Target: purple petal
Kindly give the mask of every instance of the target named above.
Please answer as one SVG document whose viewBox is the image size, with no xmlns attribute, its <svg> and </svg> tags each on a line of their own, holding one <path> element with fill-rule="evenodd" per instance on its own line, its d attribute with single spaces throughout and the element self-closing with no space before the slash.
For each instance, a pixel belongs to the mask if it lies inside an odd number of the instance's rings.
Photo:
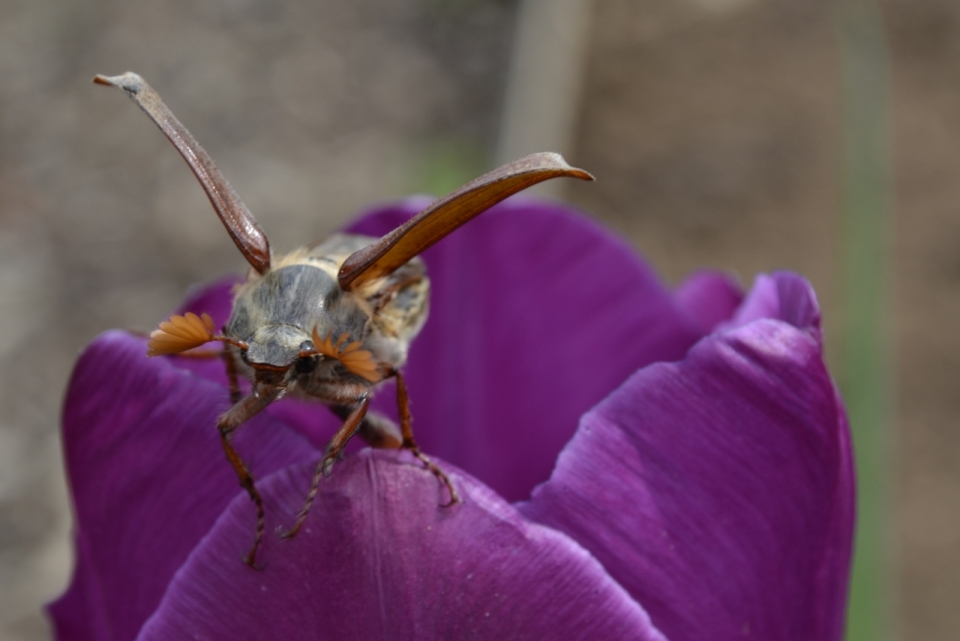
<svg viewBox="0 0 960 641">
<path fill-rule="evenodd" d="M 820 325 L 820 311 L 813 288 L 805 279 L 798 275 L 785 272 L 781 272 L 771 275 L 759 274 L 746 299 L 726 326 L 727 328 L 738 327 L 761 318 L 772 318 L 782 320 L 815 336 L 818 342 L 822 339 Z"/>
<path fill-rule="evenodd" d="M 159 608 L 138 637 L 144 641 L 192 639 L 483 639 L 662 639 L 638 604 L 608 577 L 598 562 L 564 535 L 522 520 L 516 510 L 479 483 L 445 465 L 466 501 L 450 508 L 437 506 L 442 494 L 433 475 L 405 453 L 366 450 L 345 460 L 324 483 L 303 530 L 288 542 L 269 536 L 263 551 L 266 568 L 256 572 L 240 563 L 236 554 L 247 541 L 254 519 L 247 501 L 238 496 L 176 576 Z M 311 478 L 311 465 L 281 471 L 261 484 L 268 516 L 268 530 L 289 524 L 299 509 Z"/>
<path fill-rule="evenodd" d="M 499 204 L 424 253 L 433 287 L 430 319 L 412 347 L 406 371 L 418 441 L 425 451 L 441 456 L 477 476 L 508 500 L 525 498 L 536 484 L 547 479 L 558 454 L 575 430 L 579 417 L 639 368 L 653 362 L 680 359 L 701 335 L 693 321 L 676 303 L 654 273 L 622 240 L 563 206 L 515 198 Z M 378 236 L 390 231 L 421 209 L 428 201 L 413 198 L 397 206 L 377 209 L 351 227 L 352 231 Z M 382 411 L 391 412 L 395 400 L 386 391 L 376 400 Z"/>
<path fill-rule="evenodd" d="M 731 277 L 721 272 L 702 270 L 689 277 L 679 286 L 674 294 L 674 299 L 679 307 L 685 311 L 702 334 L 708 334 L 721 323 L 729 320 L 734 314 L 743 301 L 743 291 Z"/>
<path fill-rule="evenodd" d="M 761 318 L 701 341 L 682 362 L 644 368 L 582 420 L 578 433 L 560 456 L 554 475 L 519 509 L 528 517 L 564 531 L 587 548 L 650 613 L 653 623 L 672 641 L 752 638 L 776 640 L 841 640 L 852 541 L 854 494 L 852 463 L 846 417 L 823 360 L 816 304 L 809 286 L 799 277 L 783 274 L 759 280 L 739 316 L 774 315 L 778 320 Z"/>
<path fill-rule="evenodd" d="M 75 369 L 64 407 L 63 439 L 68 476 L 75 506 L 77 563 L 71 587 L 50 609 L 58 639 L 132 639 L 156 608 L 172 576 L 229 503 L 240 491 L 235 473 L 225 459 L 215 425 L 216 415 L 230 405 L 224 388 L 173 366 L 168 359 L 146 359 L 144 341 L 121 332 L 108 332 L 97 339 L 81 357 Z M 265 415 L 250 420 L 237 434 L 235 445 L 257 476 L 317 455 L 302 439 Z M 237 563 L 254 536 L 251 527 L 230 554 Z"/>
<path fill-rule="evenodd" d="M 197 314 L 207 313 L 211 315 L 217 328 L 223 327 L 229 319 L 232 309 L 234 288 L 244 280 L 237 275 L 229 275 L 203 285 L 191 287 L 184 302 L 175 313 L 180 315 L 190 312 Z"/>
</svg>

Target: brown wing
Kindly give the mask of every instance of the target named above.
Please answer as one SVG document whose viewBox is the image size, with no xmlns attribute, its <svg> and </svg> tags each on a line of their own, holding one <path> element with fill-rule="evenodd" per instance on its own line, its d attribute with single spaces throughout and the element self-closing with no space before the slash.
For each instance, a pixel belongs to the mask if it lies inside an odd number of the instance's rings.
<svg viewBox="0 0 960 641">
<path fill-rule="evenodd" d="M 270 269 L 270 251 L 267 237 L 242 201 L 205 151 L 162 101 L 159 95 L 137 74 L 128 72 L 119 76 L 109 77 L 97 75 L 93 82 L 120 88 L 146 112 L 182 155 L 199 181 L 232 239 L 250 264 L 261 274 Z"/>
<path fill-rule="evenodd" d="M 432 204 L 409 221 L 374 243 L 352 254 L 341 267 L 338 278 L 341 289 L 354 290 L 365 282 L 389 274 L 491 206 L 518 192 L 544 180 L 562 176 L 594 180 L 588 172 L 569 166 L 558 153 L 541 152 L 527 156 L 502 166 L 482 176 Z"/>
</svg>

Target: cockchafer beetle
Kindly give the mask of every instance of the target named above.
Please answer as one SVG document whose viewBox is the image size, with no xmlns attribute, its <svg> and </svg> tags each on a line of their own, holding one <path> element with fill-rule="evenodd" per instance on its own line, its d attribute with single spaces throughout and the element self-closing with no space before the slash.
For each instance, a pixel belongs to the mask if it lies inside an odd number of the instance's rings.
<svg viewBox="0 0 960 641">
<path fill-rule="evenodd" d="M 543 180 L 566 176 L 592 181 L 591 174 L 568 165 L 558 153 L 535 153 L 500 167 L 436 201 L 406 223 L 379 239 L 342 233 L 280 256 L 273 256 L 266 235 L 209 156 L 161 100 L 160 96 L 137 74 L 129 72 L 115 77 L 95 76 L 94 82 L 120 88 L 150 116 L 186 160 L 237 247 L 252 267 L 245 282 L 237 287 L 230 320 L 218 333 L 209 314 L 173 316 L 150 335 L 147 355 L 183 354 L 224 358 L 233 406 L 216 422 L 226 456 L 257 509 L 257 524 L 253 545 L 243 560 L 252 567 L 263 536 L 265 510 L 253 477 L 229 439 L 238 427 L 283 395 L 319 400 L 343 420 L 318 463 L 302 507 L 291 527 L 280 536 L 293 537 L 306 519 L 321 481 L 355 433 L 374 447 L 409 449 L 448 489 L 451 505 L 460 499 L 448 476 L 420 451 L 413 436 L 406 387 L 400 369 L 406 359 L 410 343 L 424 325 L 428 309 L 429 283 L 420 253 L 496 203 Z M 368 410 L 372 393 L 380 382 L 395 378 L 400 428 L 388 418 Z M 213 340 L 224 343 L 223 351 L 194 350 Z M 242 396 L 238 381 L 240 374 L 252 382 L 251 392 Z"/>
</svg>

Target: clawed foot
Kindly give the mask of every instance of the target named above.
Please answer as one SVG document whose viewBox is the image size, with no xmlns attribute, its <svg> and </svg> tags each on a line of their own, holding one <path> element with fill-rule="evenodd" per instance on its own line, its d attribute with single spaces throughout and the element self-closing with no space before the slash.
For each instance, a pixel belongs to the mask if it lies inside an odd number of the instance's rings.
<svg viewBox="0 0 960 641">
<path fill-rule="evenodd" d="M 296 535 L 309 513 L 318 491 L 321 478 L 325 478 L 330 475 L 334 462 L 340 458 L 342 452 L 328 452 L 324 456 L 318 463 L 313 476 L 310 489 L 298 514 L 292 527 L 285 531 L 278 529 L 278 534 L 281 539 L 289 539 Z"/>
<path fill-rule="evenodd" d="M 293 524 L 288 530 L 277 529 L 277 535 L 282 539 L 290 539 L 298 533 L 309 513 L 318 491 L 320 479 L 329 477 L 334 463 L 341 457 L 336 454 L 328 453 L 317 463 L 310 490 L 305 498 L 304 503 Z M 411 449 L 412 454 L 422 462 L 446 488 L 450 497 L 449 502 L 441 503 L 441 507 L 449 507 L 462 501 L 451 479 L 431 460 L 418 449 Z M 252 553 L 245 562 L 252 566 Z"/>
<path fill-rule="evenodd" d="M 259 571 L 263 571 L 266 567 L 266 563 L 257 565 L 255 562 L 255 554 L 256 550 L 252 550 L 250 553 L 242 558 L 243 563 L 255 570 Z"/>
<path fill-rule="evenodd" d="M 461 502 L 459 495 L 449 477 L 431 460 L 418 449 L 411 450 L 415 457 L 421 461 L 427 469 L 431 471 L 438 480 L 443 483 L 449 492 L 450 498 L 448 502 L 439 504 L 442 507 L 450 507 L 455 504 Z"/>
</svg>

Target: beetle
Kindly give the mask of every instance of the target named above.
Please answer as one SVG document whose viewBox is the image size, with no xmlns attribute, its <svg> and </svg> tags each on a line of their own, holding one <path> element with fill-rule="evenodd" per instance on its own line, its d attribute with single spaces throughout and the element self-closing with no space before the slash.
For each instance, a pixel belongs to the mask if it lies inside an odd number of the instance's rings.
<svg viewBox="0 0 960 641">
<path fill-rule="evenodd" d="M 406 223 L 379 239 L 342 233 L 275 257 L 264 232 L 206 152 L 140 75 L 129 72 L 113 77 L 97 75 L 93 82 L 122 89 L 161 129 L 190 166 L 231 238 L 251 267 L 245 282 L 237 287 L 230 319 L 218 333 L 209 314 L 174 315 L 150 334 L 147 356 L 174 354 L 223 357 L 233 406 L 218 418 L 217 427 L 226 456 L 257 510 L 255 541 L 243 561 L 253 568 L 264 530 L 264 507 L 253 476 L 231 443 L 232 432 L 282 396 L 319 400 L 343 420 L 317 465 L 308 492 L 292 526 L 280 535 L 286 539 L 295 535 L 305 521 L 323 479 L 355 433 L 374 447 L 408 449 L 448 490 L 451 505 L 461 500 L 450 478 L 419 449 L 413 435 L 406 386 L 400 369 L 406 360 L 409 346 L 424 324 L 428 312 L 429 280 L 419 254 L 494 204 L 538 182 L 561 176 L 593 181 L 589 172 L 569 166 L 558 153 L 536 153 L 499 167 L 436 201 Z M 386 379 L 395 379 L 400 425 L 368 409 L 374 389 Z M 195 349 L 214 340 L 224 344 L 224 350 L 203 352 Z M 250 392 L 242 395 L 238 380 L 241 375 L 251 382 Z"/>
</svg>

